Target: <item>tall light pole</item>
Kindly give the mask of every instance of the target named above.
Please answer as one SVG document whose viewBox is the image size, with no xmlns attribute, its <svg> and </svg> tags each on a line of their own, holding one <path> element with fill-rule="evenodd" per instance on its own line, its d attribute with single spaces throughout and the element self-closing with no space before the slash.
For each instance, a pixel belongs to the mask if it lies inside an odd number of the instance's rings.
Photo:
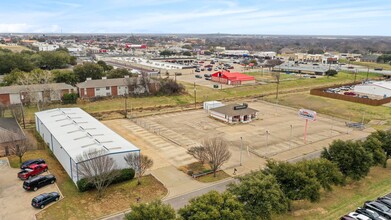
<svg viewBox="0 0 391 220">
<path fill-rule="evenodd" d="M 194 82 L 194 107 L 196 110 L 196 82 Z"/>
<path fill-rule="evenodd" d="M 126 105 L 128 105 L 127 101 L 128 97 L 128 93 L 126 91 L 125 94 L 125 118 L 127 118 L 128 110 L 128 106 Z"/>
<path fill-rule="evenodd" d="M 240 166 L 242 166 L 242 159 L 243 145 L 242 137 L 240 137 L 241 141 L 240 155 Z"/>
</svg>

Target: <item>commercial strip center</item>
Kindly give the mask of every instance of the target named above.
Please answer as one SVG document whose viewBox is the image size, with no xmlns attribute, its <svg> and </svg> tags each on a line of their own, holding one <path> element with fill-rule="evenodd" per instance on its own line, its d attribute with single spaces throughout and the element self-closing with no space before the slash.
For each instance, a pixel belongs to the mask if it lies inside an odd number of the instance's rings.
<svg viewBox="0 0 391 220">
<path fill-rule="evenodd" d="M 116 162 L 119 169 L 127 168 L 128 166 L 123 157 L 129 153 L 135 153 L 139 154 L 140 150 L 135 146 L 117 134 L 80 108 L 62 108 L 43 111 L 35 113 L 36 130 L 40 135 L 61 164 L 72 180 L 75 183 L 82 178 L 79 174 L 77 165 L 85 161 L 78 161 L 78 157 L 82 156 L 84 152 L 102 151 Z"/>
</svg>

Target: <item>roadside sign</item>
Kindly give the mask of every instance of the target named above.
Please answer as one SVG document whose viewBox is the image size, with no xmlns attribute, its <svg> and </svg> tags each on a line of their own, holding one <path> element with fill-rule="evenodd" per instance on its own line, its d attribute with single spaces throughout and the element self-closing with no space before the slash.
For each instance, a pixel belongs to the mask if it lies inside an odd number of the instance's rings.
<svg viewBox="0 0 391 220">
<path fill-rule="evenodd" d="M 300 109 L 298 113 L 299 116 L 307 120 L 316 121 L 316 112 L 311 110 L 304 109 Z"/>
</svg>

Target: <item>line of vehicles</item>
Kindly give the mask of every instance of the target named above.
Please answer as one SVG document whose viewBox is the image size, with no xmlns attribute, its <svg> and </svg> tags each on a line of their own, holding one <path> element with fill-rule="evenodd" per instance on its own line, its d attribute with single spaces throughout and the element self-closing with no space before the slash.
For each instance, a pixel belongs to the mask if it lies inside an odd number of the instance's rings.
<svg viewBox="0 0 391 220">
<path fill-rule="evenodd" d="M 43 175 L 39 175 L 48 171 L 48 166 L 45 161 L 46 160 L 40 159 L 29 160 L 22 163 L 20 167 L 21 171 L 17 175 L 18 179 L 24 180 L 23 185 L 23 189 L 27 191 L 36 191 L 40 188 L 50 184 L 54 184 L 56 182 L 56 178 L 53 174 Z M 52 202 L 60 200 L 60 194 L 57 192 L 51 192 L 49 193 L 44 193 L 37 196 L 32 199 L 31 204 L 34 208 L 38 208 L 43 209 L 44 207 Z"/>
<path fill-rule="evenodd" d="M 359 207 L 356 211 L 343 216 L 339 219 L 344 220 L 387 220 L 391 219 L 391 198 L 390 194 L 383 197 L 379 197 L 377 200 L 373 201 L 368 201 L 364 203 L 363 207 Z"/>
</svg>

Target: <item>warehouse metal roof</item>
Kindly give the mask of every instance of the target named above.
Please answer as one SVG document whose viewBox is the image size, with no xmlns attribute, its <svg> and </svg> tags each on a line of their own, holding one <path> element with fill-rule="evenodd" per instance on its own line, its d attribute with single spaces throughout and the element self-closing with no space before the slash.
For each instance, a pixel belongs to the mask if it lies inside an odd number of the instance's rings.
<svg viewBox="0 0 391 220">
<path fill-rule="evenodd" d="M 58 108 L 35 113 L 35 114 L 46 128 L 50 131 L 54 138 L 59 142 L 62 147 L 75 162 L 78 162 L 77 157 L 85 152 L 96 150 L 103 150 L 107 152 L 107 154 L 111 154 L 135 151 L 140 151 L 137 147 L 123 138 L 119 135 L 80 108 Z"/>
</svg>

